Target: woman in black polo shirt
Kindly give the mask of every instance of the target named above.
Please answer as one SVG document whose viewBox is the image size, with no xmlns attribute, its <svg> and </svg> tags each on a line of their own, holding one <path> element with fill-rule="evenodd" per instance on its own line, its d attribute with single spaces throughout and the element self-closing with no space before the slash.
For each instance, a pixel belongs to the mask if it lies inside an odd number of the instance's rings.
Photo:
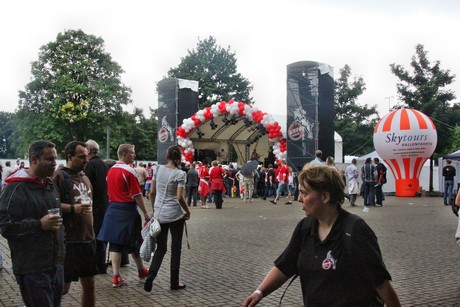
<svg viewBox="0 0 460 307">
<path fill-rule="evenodd" d="M 391 277 L 384 265 L 376 236 L 364 220 L 342 209 L 341 205 L 344 200 L 344 192 L 345 184 L 339 172 L 334 168 L 324 165 L 316 165 L 307 164 L 299 174 L 300 201 L 307 216 L 297 226 L 286 249 L 275 262 L 275 266 L 267 275 L 256 291 L 243 302 L 243 306 L 255 306 L 265 296 L 270 294 L 284 284 L 291 276 L 298 275 L 300 279 L 305 306 L 382 306 L 384 302 L 387 306 L 401 306 L 398 297 L 390 283 Z"/>
</svg>

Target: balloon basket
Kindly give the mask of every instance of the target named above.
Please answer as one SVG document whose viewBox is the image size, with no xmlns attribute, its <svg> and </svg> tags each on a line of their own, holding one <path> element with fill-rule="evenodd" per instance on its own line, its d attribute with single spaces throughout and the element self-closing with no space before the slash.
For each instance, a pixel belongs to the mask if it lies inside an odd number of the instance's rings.
<svg viewBox="0 0 460 307">
<path fill-rule="evenodd" d="M 415 197 L 420 192 L 419 179 L 399 179 L 397 180 L 396 181 L 396 196 L 399 197 Z"/>
</svg>

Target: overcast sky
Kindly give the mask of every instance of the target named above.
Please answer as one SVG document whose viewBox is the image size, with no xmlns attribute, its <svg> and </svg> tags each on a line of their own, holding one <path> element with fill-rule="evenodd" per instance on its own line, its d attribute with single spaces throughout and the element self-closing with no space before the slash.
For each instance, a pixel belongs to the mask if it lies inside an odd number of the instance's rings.
<svg viewBox="0 0 460 307">
<path fill-rule="evenodd" d="M 16 0 L 2 3 L 0 26 L 2 46 L 0 50 L 0 111 L 12 112 L 17 108 L 18 94 L 30 80 L 30 62 L 37 60 L 40 47 L 55 39 L 58 33 L 70 29 L 78 29 L 104 39 L 106 49 L 124 70 L 123 82 L 132 89 L 133 105 L 145 109 L 157 106 L 156 83 L 165 76 L 169 68 L 177 66 L 188 51 L 195 48 L 199 37 L 203 39 L 212 35 L 223 48 L 229 46 L 236 53 L 238 69 L 254 86 L 252 94 L 260 110 L 276 114 L 286 114 L 286 65 L 299 61 L 317 61 L 334 66 L 334 78 L 345 64 L 351 65 L 353 75 L 364 77 L 367 89 L 358 102 L 362 104 L 377 105 L 381 117 L 388 112 L 389 97 L 392 106 L 397 100 L 396 79 L 390 71 L 389 63 L 403 64 L 408 68 L 417 43 L 424 44 L 430 61 L 440 60 L 442 68 L 451 70 L 457 77 L 452 87 L 458 97 L 455 101 L 460 101 L 460 34 L 460 1 L 452 0 L 341 1 L 337 0 L 310 1 L 306 0 L 255 1 L 247 0 L 218 1 L 214 0 L 121 1 L 117 0 L 92 0 L 68 1 L 46 0 L 34 1 Z"/>
</svg>

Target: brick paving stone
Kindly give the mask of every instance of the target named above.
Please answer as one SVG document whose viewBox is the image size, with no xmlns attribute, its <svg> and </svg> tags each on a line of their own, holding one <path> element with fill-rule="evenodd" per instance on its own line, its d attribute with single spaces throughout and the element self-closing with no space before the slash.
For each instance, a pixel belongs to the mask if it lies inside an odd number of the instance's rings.
<svg viewBox="0 0 460 307">
<path fill-rule="evenodd" d="M 277 206 L 257 198 L 252 204 L 244 204 L 238 199 L 225 198 L 223 210 L 192 208 L 192 219 L 187 222 L 191 249 L 187 249 L 184 235 L 181 269 L 181 281 L 187 284 L 187 289 L 180 291 L 170 291 L 169 286 L 169 269 L 170 253 L 166 255 L 151 293 L 146 293 L 137 277 L 137 271 L 133 261 L 120 270 L 128 285 L 114 290 L 111 286 L 112 279 L 110 274 L 96 276 L 97 306 L 240 306 L 243 299 L 257 287 L 287 244 L 295 226 L 304 215 L 299 205 L 286 206 L 280 202 Z M 460 250 L 454 239 L 457 220 L 449 207 L 443 206 L 441 198 L 405 198 L 387 197 L 382 208 L 370 208 L 368 213 L 362 212 L 362 207 L 349 207 L 347 202 L 343 205 L 346 209 L 363 217 L 375 232 L 378 237 L 384 260 L 393 278 L 393 283 L 403 306 L 460 306 Z M 8 247 L 5 239 L 0 237 L 0 249 L 5 261 L 5 268 L 0 274 L 0 306 L 23 306 L 18 288 L 12 273 Z M 283 306 L 302 306 L 300 284 L 296 280 L 288 289 L 283 301 Z M 62 306 L 79 306 L 81 289 L 78 283 L 73 283 L 69 294 L 63 298 Z M 277 306 L 286 285 L 261 301 L 260 306 Z"/>
</svg>

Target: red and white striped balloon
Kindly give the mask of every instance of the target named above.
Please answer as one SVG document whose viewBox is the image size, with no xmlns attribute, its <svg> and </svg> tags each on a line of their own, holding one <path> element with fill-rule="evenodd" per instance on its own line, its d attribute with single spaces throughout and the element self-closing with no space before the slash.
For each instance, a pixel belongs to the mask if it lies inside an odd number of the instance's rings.
<svg viewBox="0 0 460 307">
<path fill-rule="evenodd" d="M 378 123 L 374 130 L 374 146 L 377 152 L 384 160 L 391 170 L 396 180 L 396 196 L 415 196 L 419 189 L 419 176 L 425 162 L 432 154 L 436 148 L 437 140 L 437 135 L 436 128 L 430 118 L 421 112 L 416 110 L 403 108 L 392 112 L 383 117 Z"/>
</svg>

